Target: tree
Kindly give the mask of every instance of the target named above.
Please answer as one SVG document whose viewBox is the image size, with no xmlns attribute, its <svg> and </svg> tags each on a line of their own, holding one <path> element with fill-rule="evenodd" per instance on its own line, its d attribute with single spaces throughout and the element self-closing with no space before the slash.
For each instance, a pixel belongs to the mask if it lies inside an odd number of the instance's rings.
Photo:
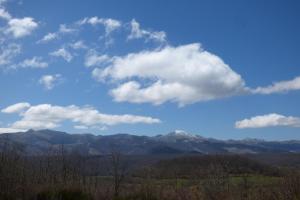
<svg viewBox="0 0 300 200">
<path fill-rule="evenodd" d="M 127 171 L 127 166 L 122 155 L 120 151 L 115 148 L 112 148 L 110 157 L 112 166 L 112 172 L 114 187 L 114 196 L 116 199 L 119 195 L 120 186 L 124 179 Z"/>
</svg>

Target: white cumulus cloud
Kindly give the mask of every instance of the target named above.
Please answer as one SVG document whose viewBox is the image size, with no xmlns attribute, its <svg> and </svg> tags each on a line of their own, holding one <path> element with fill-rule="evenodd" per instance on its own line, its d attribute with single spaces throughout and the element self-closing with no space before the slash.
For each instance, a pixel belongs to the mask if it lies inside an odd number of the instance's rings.
<svg viewBox="0 0 300 200">
<path fill-rule="evenodd" d="M 10 20 L 12 18 L 9 12 L 8 12 L 3 8 L 0 7 L 0 18 L 7 20 Z"/>
<path fill-rule="evenodd" d="M 235 127 L 240 129 L 249 128 L 261 128 L 268 127 L 283 126 L 296 127 L 300 127 L 300 117 L 286 116 L 274 113 L 270 113 L 272 114 L 268 114 L 259 116 L 251 117 L 250 119 L 246 119 L 239 121 L 238 120 L 235 124 Z"/>
<path fill-rule="evenodd" d="M 45 89 L 49 90 L 53 89 L 56 84 L 61 80 L 61 76 L 60 74 L 56 74 L 54 75 L 46 75 L 42 76 L 39 80 L 39 83 L 44 86 Z"/>
<path fill-rule="evenodd" d="M 39 24 L 31 17 L 17 18 L 14 17 L 8 12 L 3 4 L 4 3 L 7 1 L 3 0 L 1 1 L 0 2 L 0 19 L 6 20 L 5 21 L 5 26 L 1 28 L 1 32 L 2 32 L 7 35 L 17 39 L 29 35 L 37 28 Z"/>
<path fill-rule="evenodd" d="M 159 119 L 146 116 L 132 115 L 127 114 L 121 115 L 116 115 L 106 114 L 102 113 L 95 109 L 91 107 L 79 107 L 74 105 L 66 106 L 59 106 L 48 104 L 41 104 L 33 106 L 25 107 L 28 109 L 21 111 L 19 108 L 19 116 L 22 118 L 18 121 L 14 122 L 11 126 L 6 128 L 22 130 L 27 129 L 33 129 L 54 128 L 58 127 L 65 121 L 70 121 L 74 123 L 77 128 L 99 126 L 99 127 L 116 125 L 119 124 L 134 124 L 138 123 L 151 124 L 160 123 L 161 121 Z M 2 109 L 5 110 L 10 107 Z M 9 106 L 11 107 L 15 105 Z M 14 111 L 16 112 L 16 108 Z"/>
<path fill-rule="evenodd" d="M 247 92 L 244 81 L 239 74 L 235 72 L 217 56 L 201 48 L 199 43 L 192 44 L 175 47 L 168 46 L 158 50 L 150 51 L 144 51 L 137 53 L 132 53 L 122 57 L 114 57 L 109 66 L 103 69 L 99 68 L 94 69 L 93 76 L 98 80 L 102 81 L 107 79 L 119 82 L 121 81 L 120 85 L 110 91 L 111 94 L 115 100 L 120 102 L 125 101 L 135 103 L 145 103 L 160 104 L 169 101 L 176 102 L 181 106 L 192 103 L 237 95 Z M 146 81 L 146 84 L 142 84 Z"/>
<path fill-rule="evenodd" d="M 38 23 L 34 21 L 34 19 L 30 17 L 25 17 L 23 18 L 13 18 L 8 21 L 8 26 L 5 31 L 6 34 L 12 34 L 14 38 L 20 38 L 29 35 L 38 27 Z"/>
</svg>

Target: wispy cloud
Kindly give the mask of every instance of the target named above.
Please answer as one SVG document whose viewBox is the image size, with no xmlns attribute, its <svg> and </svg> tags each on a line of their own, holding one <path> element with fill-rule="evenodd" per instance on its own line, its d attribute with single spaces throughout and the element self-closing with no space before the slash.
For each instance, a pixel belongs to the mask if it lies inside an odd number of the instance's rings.
<svg viewBox="0 0 300 200">
<path fill-rule="evenodd" d="M 76 23 L 79 25 L 89 24 L 95 26 L 99 25 L 103 25 L 105 29 L 105 33 L 107 36 L 114 31 L 120 28 L 122 24 L 119 20 L 114 19 L 110 18 L 100 18 L 96 16 L 89 18 L 85 18 L 81 20 L 80 20 Z"/>
<path fill-rule="evenodd" d="M 13 60 L 17 55 L 21 53 L 21 45 L 13 43 L 3 46 L 0 47 L 0 66 L 5 65 L 11 64 Z"/>
<path fill-rule="evenodd" d="M 60 24 L 59 29 L 57 32 L 52 32 L 48 33 L 41 38 L 41 39 L 37 41 L 38 44 L 43 43 L 47 43 L 53 40 L 59 39 L 62 35 L 67 34 L 71 34 L 77 32 L 77 29 L 68 27 L 68 26 L 64 24 Z"/>
<path fill-rule="evenodd" d="M 10 114 L 13 113 L 21 113 L 25 110 L 29 108 L 31 105 L 29 103 L 25 102 L 19 102 L 21 103 L 14 104 L 5 108 L 1 110 L 1 112 Z"/>
<path fill-rule="evenodd" d="M 85 60 L 84 65 L 87 67 L 98 66 L 98 67 L 103 65 L 103 64 L 107 63 L 111 61 L 111 59 L 108 55 L 104 54 L 100 54 L 96 51 L 94 50 L 90 50 L 90 52 L 89 50 L 85 56 Z"/>
<path fill-rule="evenodd" d="M 58 34 L 56 33 L 47 33 L 42 39 L 37 42 L 38 43 L 46 43 L 52 40 L 54 40 L 58 38 Z"/>
<path fill-rule="evenodd" d="M 140 28 L 140 24 L 134 19 L 133 18 L 130 24 L 131 28 L 131 32 L 129 36 L 128 37 L 129 40 L 133 39 L 137 39 L 144 38 L 147 40 L 145 41 L 151 40 L 159 42 L 166 42 L 166 33 L 163 31 L 151 31 L 143 29 Z"/>
<path fill-rule="evenodd" d="M 86 24 L 87 24 L 91 25 L 95 27 L 99 25 L 103 26 L 105 31 L 105 32 L 104 36 L 99 37 L 102 39 L 105 39 L 105 46 L 107 47 L 114 43 L 114 39 L 111 36 L 112 32 L 113 32 L 121 28 L 122 26 L 122 22 L 118 20 L 110 18 L 100 18 L 96 16 L 88 18 L 89 17 L 87 17 L 80 20 L 76 22 L 77 25 L 82 26 Z"/>
<path fill-rule="evenodd" d="M 76 50 L 81 49 L 87 49 L 88 48 L 86 44 L 81 40 L 74 42 L 69 44 L 69 45 L 71 48 Z"/>
<path fill-rule="evenodd" d="M 56 57 L 60 57 L 67 61 L 68 62 L 69 62 L 73 59 L 73 55 L 67 50 L 63 47 L 59 49 L 50 53 L 50 55 Z"/>
<path fill-rule="evenodd" d="M 48 63 L 44 61 L 42 61 L 44 60 L 40 57 L 35 56 L 30 59 L 26 59 L 21 62 L 17 64 L 12 66 L 12 68 L 20 68 L 18 67 L 25 68 L 46 68 L 48 67 Z"/>
<path fill-rule="evenodd" d="M 251 91 L 254 93 L 257 94 L 268 94 L 279 93 L 283 93 L 295 90 L 300 90 L 300 77 L 297 77 L 292 80 L 288 80 L 284 81 L 276 82 L 269 86 L 263 87 L 259 87 Z"/>
<path fill-rule="evenodd" d="M 70 34 L 68 33 L 73 33 L 77 31 L 77 29 L 68 27 L 66 24 L 60 24 L 59 29 L 59 31 L 57 32 L 65 34 L 67 33 Z"/>
</svg>

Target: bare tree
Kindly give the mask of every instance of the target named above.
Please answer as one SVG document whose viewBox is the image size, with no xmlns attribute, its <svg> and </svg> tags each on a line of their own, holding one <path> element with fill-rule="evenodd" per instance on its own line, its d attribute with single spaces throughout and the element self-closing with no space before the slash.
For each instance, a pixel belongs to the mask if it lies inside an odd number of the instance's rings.
<svg viewBox="0 0 300 200">
<path fill-rule="evenodd" d="M 111 152 L 110 156 L 112 167 L 112 172 L 114 187 L 114 197 L 118 197 L 119 195 L 119 193 L 120 187 L 125 177 L 127 169 L 127 166 L 122 155 L 120 151 L 113 147 L 112 149 L 111 147 Z"/>
</svg>

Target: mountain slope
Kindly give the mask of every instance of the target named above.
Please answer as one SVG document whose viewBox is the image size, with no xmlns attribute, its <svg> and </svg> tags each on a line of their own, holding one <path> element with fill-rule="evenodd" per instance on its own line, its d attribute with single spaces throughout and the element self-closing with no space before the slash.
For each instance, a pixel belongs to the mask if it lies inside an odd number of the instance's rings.
<svg viewBox="0 0 300 200">
<path fill-rule="evenodd" d="M 16 148 L 21 152 L 27 155 L 54 154 L 62 151 L 70 153 L 74 152 L 85 155 L 99 155 L 108 154 L 113 150 L 117 150 L 125 154 L 133 155 L 160 154 L 202 153 L 203 154 L 228 153 L 242 154 L 247 153 L 273 153 L 300 152 L 300 141 L 269 142 L 261 140 L 219 140 L 201 137 L 202 136 L 187 133 L 183 131 L 176 131 L 163 135 L 159 135 L 151 137 L 147 136 L 139 136 L 127 134 L 120 134 L 104 136 L 97 136 L 90 134 L 70 134 L 63 132 L 48 130 L 29 130 L 27 132 L 0 134 L 0 150 L 2 150 L 8 146 Z"/>
</svg>

